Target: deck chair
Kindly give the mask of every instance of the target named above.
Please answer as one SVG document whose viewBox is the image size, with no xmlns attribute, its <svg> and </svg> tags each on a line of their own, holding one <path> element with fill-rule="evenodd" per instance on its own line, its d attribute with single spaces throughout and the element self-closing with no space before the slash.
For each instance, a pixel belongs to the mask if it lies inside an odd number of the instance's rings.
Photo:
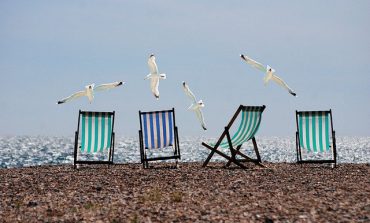
<svg viewBox="0 0 370 223">
<path fill-rule="evenodd" d="M 143 164 L 143 168 L 149 168 L 149 161 L 176 159 L 176 167 L 178 159 L 181 159 L 178 136 L 178 132 L 177 127 L 175 121 L 175 111 L 173 107 L 171 110 L 156 111 L 144 112 L 139 111 L 140 126 L 139 135 L 140 147 L 141 163 Z M 166 148 L 170 148 L 173 150 L 173 154 L 169 155 L 155 156 L 148 157 L 148 150 L 164 151 Z"/>
<path fill-rule="evenodd" d="M 113 164 L 114 147 L 115 137 L 114 131 L 113 133 L 115 112 L 101 112 L 81 111 L 80 109 L 78 119 L 78 125 L 77 130 L 75 133 L 74 156 L 74 167 L 75 169 L 77 164 Z M 98 155 L 102 156 L 104 160 L 90 160 L 94 155 Z M 87 158 L 83 160 L 79 158 L 83 155 L 87 156 Z"/>
<path fill-rule="evenodd" d="M 296 141 L 297 163 L 319 163 L 333 163 L 335 168 L 337 159 L 336 156 L 336 145 L 335 132 L 333 129 L 332 115 L 332 111 L 331 110 L 327 111 L 296 111 L 296 125 L 297 123 Z M 322 153 L 327 152 L 331 153 L 331 158 L 327 159 L 302 159 L 302 154 L 304 148 L 306 153 Z"/>
<path fill-rule="evenodd" d="M 208 166 L 207 165 L 215 152 L 228 160 L 226 166 L 228 167 L 232 163 L 233 163 L 244 169 L 246 169 L 245 165 L 242 164 L 242 162 L 252 162 L 257 165 L 262 166 L 260 156 L 255 138 L 255 135 L 259 128 L 263 112 L 265 108 L 265 105 L 261 106 L 248 106 L 240 105 L 239 107 L 221 135 L 218 141 L 214 144 L 207 144 L 202 141 L 202 145 L 211 150 L 211 151 L 207 158 L 203 164 L 203 167 Z M 252 139 L 254 150 L 256 155 L 255 159 L 249 157 L 241 152 L 240 151 L 242 144 Z M 230 129 L 241 112 L 241 116 L 242 115 L 240 123 L 238 128 L 232 137 L 230 135 Z M 231 153 L 231 157 L 217 149 L 220 148 L 219 147 L 229 149 Z M 236 159 L 236 155 L 240 156 L 244 159 Z"/>
</svg>

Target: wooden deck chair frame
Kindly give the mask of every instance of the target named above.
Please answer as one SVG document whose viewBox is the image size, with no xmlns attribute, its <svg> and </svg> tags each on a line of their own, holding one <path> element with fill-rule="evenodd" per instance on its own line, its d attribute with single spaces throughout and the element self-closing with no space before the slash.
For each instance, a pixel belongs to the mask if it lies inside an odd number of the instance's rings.
<svg viewBox="0 0 370 223">
<path fill-rule="evenodd" d="M 152 161 L 164 160 L 175 159 L 176 161 L 176 167 L 177 165 L 178 159 L 182 159 L 181 158 L 178 135 L 178 129 L 176 125 L 175 116 L 175 109 L 173 108 L 169 110 L 151 111 L 145 112 L 139 111 L 140 128 L 139 133 L 140 155 L 142 165 L 143 163 L 143 168 L 149 168 L 149 162 Z M 143 133 L 143 125 L 142 116 L 147 114 L 151 115 L 152 114 L 158 114 L 160 113 L 167 113 L 172 116 L 173 123 L 173 127 L 172 131 L 173 135 L 173 143 L 171 146 L 174 148 L 173 155 L 169 156 L 153 157 L 148 157 L 147 154 L 146 150 L 149 149 L 161 149 L 165 147 L 157 148 L 149 148 L 145 146 L 144 138 Z"/>
<path fill-rule="evenodd" d="M 321 164 L 329 163 L 334 164 L 334 167 L 336 167 L 337 161 L 336 141 L 335 132 L 333 126 L 332 114 L 332 110 L 330 109 L 331 110 L 321 111 L 297 111 L 296 109 L 296 124 L 297 128 L 296 135 L 296 145 L 297 163 L 302 164 L 306 163 Z M 312 159 L 308 160 L 303 160 L 302 157 L 302 146 L 300 142 L 299 121 L 299 115 L 304 114 L 311 114 L 314 113 L 321 113 L 326 115 L 330 115 L 330 126 L 331 130 L 332 146 L 331 150 L 333 159 L 317 160 Z"/>
<path fill-rule="evenodd" d="M 115 137 L 114 129 L 115 111 L 111 112 L 103 112 L 87 111 L 83 111 L 79 110 L 78 121 L 77 131 L 75 133 L 74 155 L 74 169 L 76 169 L 77 165 L 78 164 L 113 164 L 114 151 Z M 78 149 L 81 149 L 81 144 L 80 146 L 78 142 L 79 140 L 80 126 L 81 116 L 86 115 L 91 115 L 100 114 L 100 115 L 104 114 L 104 116 L 110 116 L 112 121 L 111 122 L 111 136 L 110 144 L 109 148 L 105 149 L 109 149 L 108 160 L 78 160 Z"/>
<path fill-rule="evenodd" d="M 229 131 L 230 129 L 242 110 L 252 111 L 253 110 L 258 110 L 262 113 L 266 107 L 265 105 L 261 106 L 248 106 L 240 105 L 239 107 L 231 119 L 223 132 L 214 146 L 209 145 L 202 141 L 202 145 L 207 148 L 211 151 L 207 158 L 203 164 L 203 167 L 206 167 L 213 155 L 216 153 L 221 156 L 228 160 L 226 167 L 230 166 L 231 162 L 242 168 L 246 170 L 246 166 L 241 163 L 244 162 L 250 162 L 254 163 L 259 166 L 264 167 L 261 163 L 261 159 L 255 137 L 254 136 L 251 138 L 256 156 L 256 159 L 251 158 L 241 152 L 240 151 L 242 144 L 234 148 L 232 144 L 231 136 Z M 231 153 L 231 157 L 221 151 L 217 150 L 221 143 L 226 136 L 229 147 Z M 236 159 L 236 155 L 240 156 L 245 159 Z"/>
</svg>

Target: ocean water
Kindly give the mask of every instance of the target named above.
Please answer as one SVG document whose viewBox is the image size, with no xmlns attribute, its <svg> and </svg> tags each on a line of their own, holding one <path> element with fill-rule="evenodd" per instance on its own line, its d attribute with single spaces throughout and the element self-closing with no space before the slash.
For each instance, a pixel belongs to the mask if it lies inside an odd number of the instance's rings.
<svg viewBox="0 0 370 223">
<path fill-rule="evenodd" d="M 0 137 L 0 168 L 7 168 L 31 166 L 44 165 L 73 164 L 74 137 L 51 137 L 39 136 L 35 137 L 23 136 L 16 136 L 14 137 Z M 257 142 L 262 160 L 270 162 L 296 162 L 295 138 L 291 137 L 258 137 Z M 338 163 L 370 163 L 370 137 L 337 137 L 337 143 Z M 201 142 L 215 142 L 216 138 L 184 137 L 180 137 L 181 162 L 204 161 L 210 151 L 201 145 Z M 140 158 L 139 145 L 138 138 L 122 137 L 116 137 L 114 160 L 115 163 L 140 163 Z M 242 150 L 247 154 L 254 157 L 252 143 L 250 142 L 243 145 Z M 325 158 L 330 157 L 330 153 L 325 154 L 302 154 L 307 157 L 318 156 Z M 225 159 L 217 155 L 213 155 L 212 161 L 220 161 Z M 160 155 L 158 151 L 151 150 L 148 155 Z M 105 155 L 98 154 L 91 159 L 97 159 Z M 169 149 L 160 153 L 170 154 L 171 150 Z"/>
</svg>

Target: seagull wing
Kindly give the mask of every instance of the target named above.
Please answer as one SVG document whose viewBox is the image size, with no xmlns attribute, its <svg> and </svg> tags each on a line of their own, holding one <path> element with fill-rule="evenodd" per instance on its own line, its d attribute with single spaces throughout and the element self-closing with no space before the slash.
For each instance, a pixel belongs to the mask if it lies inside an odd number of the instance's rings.
<svg viewBox="0 0 370 223">
<path fill-rule="evenodd" d="M 273 74 L 271 78 L 274 81 L 281 86 L 288 90 L 290 94 L 293 94 L 291 95 L 296 96 L 296 93 L 284 82 L 281 78 L 274 74 Z"/>
<path fill-rule="evenodd" d="M 202 128 L 205 130 L 207 130 L 204 119 L 202 112 L 200 109 L 196 109 L 195 112 L 198 119 L 201 124 Z"/>
<path fill-rule="evenodd" d="M 59 104 L 61 104 L 72 100 L 75 99 L 79 98 L 83 96 L 86 96 L 86 91 L 81 91 L 77 92 L 71 95 L 70 96 L 63 99 L 57 102 Z"/>
<path fill-rule="evenodd" d="M 184 81 L 183 83 L 183 89 L 185 93 L 190 99 L 193 103 L 196 103 L 196 98 L 194 94 L 193 94 L 189 88 L 189 87 Z"/>
<path fill-rule="evenodd" d="M 259 70 L 265 73 L 266 71 L 267 73 L 267 71 L 266 67 L 262 64 L 250 58 L 249 57 L 242 54 L 240 55 L 243 60 L 250 65 Z"/>
<path fill-rule="evenodd" d="M 111 89 L 119 86 L 123 84 L 125 82 L 114 82 L 112 83 L 102 84 L 94 88 L 94 91 L 102 91 Z"/>
<path fill-rule="evenodd" d="M 157 99 L 159 99 L 159 79 L 158 77 L 154 77 L 150 79 L 150 87 L 152 92 Z"/>
<path fill-rule="evenodd" d="M 150 56 L 152 57 L 149 57 L 148 62 L 148 64 L 150 71 L 151 74 L 158 74 L 159 72 L 158 73 L 158 68 L 155 61 L 155 57 L 154 56 Z"/>
</svg>

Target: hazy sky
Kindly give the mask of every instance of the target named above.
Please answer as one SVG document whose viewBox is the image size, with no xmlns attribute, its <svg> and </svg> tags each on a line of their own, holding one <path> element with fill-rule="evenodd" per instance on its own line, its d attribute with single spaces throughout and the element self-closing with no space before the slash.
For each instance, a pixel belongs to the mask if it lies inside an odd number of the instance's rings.
<svg viewBox="0 0 370 223">
<path fill-rule="evenodd" d="M 0 0 L 0 131 L 0 135 L 47 135 L 66 136 L 73 135 L 77 125 L 78 110 L 116 111 L 115 131 L 118 136 L 137 136 L 139 125 L 138 111 L 175 108 L 177 125 L 181 136 L 218 136 L 239 105 L 266 105 L 259 134 L 263 136 L 294 136 L 296 130 L 295 121 L 295 110 L 333 110 L 334 126 L 338 136 L 370 136 L 370 1 L 219 1 L 161 1 L 77 0 L 41 1 Z M 266 88 L 263 84 L 263 74 L 243 62 L 238 56 L 241 52 L 264 64 L 270 64 L 277 72 L 297 93 L 297 99 L 271 81 Z M 127 81 L 126 86 L 105 92 L 97 93 L 92 104 L 85 98 L 61 105 L 56 105 L 57 100 L 83 89 L 85 85 L 92 83 L 100 84 L 119 80 Z M 160 83 L 160 101 L 155 100 L 149 89 L 149 82 L 142 79 L 149 73 L 147 59 L 150 53 L 156 54 L 159 71 L 167 74 L 167 79 Z M 203 99 L 206 106 L 203 110 L 208 130 L 204 133 L 193 112 L 186 111 L 190 103 L 182 89 L 181 82 L 186 80 L 198 99 Z"/>
</svg>

